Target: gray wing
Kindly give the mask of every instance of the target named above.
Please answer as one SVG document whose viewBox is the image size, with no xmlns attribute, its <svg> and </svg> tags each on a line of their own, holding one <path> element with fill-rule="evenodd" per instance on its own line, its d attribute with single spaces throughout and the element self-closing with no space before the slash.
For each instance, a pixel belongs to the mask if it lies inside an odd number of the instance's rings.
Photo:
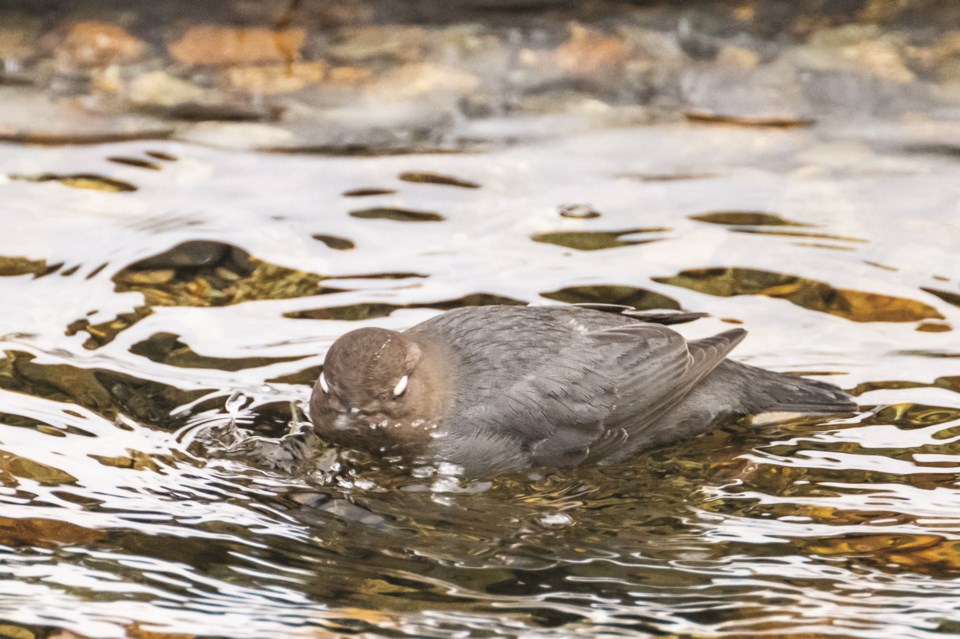
<svg viewBox="0 0 960 639">
<path fill-rule="evenodd" d="M 589 335 L 596 343 L 608 345 L 615 359 L 617 399 L 615 409 L 605 418 L 603 432 L 584 452 L 584 461 L 598 460 L 632 446 L 631 441 L 643 436 L 646 431 L 656 427 L 666 412 L 678 404 L 698 384 L 725 359 L 728 353 L 747 335 L 744 329 L 734 329 L 709 338 L 688 342 L 679 334 L 663 327 L 638 324 L 600 331 Z M 545 442 L 544 446 L 552 450 L 552 445 Z"/>
<path fill-rule="evenodd" d="M 520 462 L 516 452 L 511 452 L 511 466 L 533 465 L 568 466 L 604 457 L 623 448 L 628 441 L 653 425 L 664 411 L 677 404 L 705 376 L 716 367 L 746 333 L 739 328 L 704 340 L 688 342 L 679 334 L 665 327 L 637 322 L 573 335 L 547 363 L 515 380 L 494 400 L 471 406 L 458 415 L 461 425 L 470 427 L 458 436 L 497 441 L 504 450 L 521 451 L 526 464 Z M 468 447 L 454 446 L 450 449 L 464 450 Z"/>
</svg>

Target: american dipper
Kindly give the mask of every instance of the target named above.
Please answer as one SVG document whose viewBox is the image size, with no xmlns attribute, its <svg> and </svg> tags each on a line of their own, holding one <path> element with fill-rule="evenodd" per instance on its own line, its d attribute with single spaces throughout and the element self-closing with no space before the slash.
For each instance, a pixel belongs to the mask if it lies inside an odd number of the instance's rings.
<svg viewBox="0 0 960 639">
<path fill-rule="evenodd" d="M 827 413 L 850 411 L 857 407 L 848 395 L 833 385 L 765 370 L 724 359 L 747 333 L 739 327 L 705 339 L 689 341 L 663 324 L 688 320 L 702 314 L 654 315 L 645 318 L 575 306 L 536 307 L 486 306 L 451 310 L 400 332 L 378 328 L 363 328 L 346 333 L 331 345 L 311 397 L 311 416 L 319 436 L 337 444 L 383 455 L 457 464 L 469 475 L 483 475 L 538 466 L 561 467 L 618 460 L 635 452 L 700 434 L 731 418 L 772 411 Z"/>
</svg>

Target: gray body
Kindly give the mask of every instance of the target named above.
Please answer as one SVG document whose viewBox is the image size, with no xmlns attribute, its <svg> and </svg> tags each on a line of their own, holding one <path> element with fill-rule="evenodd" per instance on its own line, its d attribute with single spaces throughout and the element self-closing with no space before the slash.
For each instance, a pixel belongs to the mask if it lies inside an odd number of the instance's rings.
<svg viewBox="0 0 960 639">
<path fill-rule="evenodd" d="M 747 333 L 739 328 L 706 339 L 689 341 L 670 328 L 619 314 L 576 307 L 531 307 L 487 306 L 452 310 L 399 333 L 379 331 L 426 355 L 408 371 L 414 381 L 420 368 L 443 372 L 428 379 L 443 400 L 423 418 L 430 427 L 429 438 L 420 438 L 412 449 L 417 456 L 461 465 L 467 474 L 479 475 L 538 466 L 561 467 L 619 459 L 644 449 L 696 436 L 729 419 L 768 411 L 831 412 L 850 411 L 857 406 L 844 392 L 830 384 L 771 372 L 726 360 L 726 356 Z M 362 423 L 345 427 L 344 410 L 332 413 L 317 385 L 311 405 L 313 417 L 321 436 L 365 448 L 363 430 L 378 427 Z M 389 406 L 378 414 L 379 425 L 403 434 L 404 424 L 391 422 Z M 346 362 L 331 362 L 332 348 L 324 370 L 345 370 Z M 350 395 L 352 389 L 337 389 L 337 394 Z M 425 401 L 413 396 L 411 403 Z M 342 419 L 333 427 L 337 414 Z"/>
</svg>

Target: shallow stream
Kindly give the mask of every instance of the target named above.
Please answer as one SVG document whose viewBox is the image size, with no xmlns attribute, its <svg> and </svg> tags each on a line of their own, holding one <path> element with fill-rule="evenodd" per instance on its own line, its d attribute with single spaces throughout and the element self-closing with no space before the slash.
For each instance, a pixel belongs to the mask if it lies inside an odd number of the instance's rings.
<svg viewBox="0 0 960 639">
<path fill-rule="evenodd" d="M 786 635 L 913 639 L 960 634 L 960 162 L 929 133 L 903 124 L 844 129 L 752 128 L 680 124 L 611 130 L 489 152 L 356 158 L 250 153 L 161 141 L 66 147 L 0 147 L 0 550 L 0 619 L 29 628 L 66 628 L 92 637 L 143 636 L 144 629 L 204 636 L 633 637 L 644 634 L 721 636 Z M 527 474 L 468 482 L 428 472 L 405 474 L 347 454 L 288 469 L 263 467 L 243 447 L 284 435 L 333 338 L 360 325 L 405 328 L 445 308 L 474 303 L 553 303 L 583 300 L 706 311 L 711 316 L 679 330 L 700 337 L 740 324 L 750 331 L 734 358 L 781 371 L 824 376 L 857 394 L 864 410 L 854 416 L 734 426 L 609 467 Z M 209 432 L 232 432 L 233 445 L 213 445 Z"/>
</svg>

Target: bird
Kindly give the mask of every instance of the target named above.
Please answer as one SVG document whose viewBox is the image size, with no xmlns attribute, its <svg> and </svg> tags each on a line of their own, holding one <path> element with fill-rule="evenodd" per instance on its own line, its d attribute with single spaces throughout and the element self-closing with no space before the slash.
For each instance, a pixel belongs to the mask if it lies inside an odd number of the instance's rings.
<svg viewBox="0 0 960 639">
<path fill-rule="evenodd" d="M 856 411 L 857 405 L 843 390 L 829 383 L 770 371 L 727 359 L 729 352 L 747 336 L 743 328 L 735 328 L 704 339 L 688 340 L 668 326 L 703 317 L 703 313 L 640 312 L 613 304 L 542 306 L 495 305 L 455 308 L 401 331 L 366 326 L 346 333 L 331 343 L 311 395 L 310 414 L 317 436 L 338 446 L 361 450 L 386 458 L 431 464 L 447 463 L 463 476 L 482 476 L 538 468 L 564 468 L 617 462 L 641 451 L 692 438 L 732 419 L 769 412 L 828 414 Z"/>
</svg>

